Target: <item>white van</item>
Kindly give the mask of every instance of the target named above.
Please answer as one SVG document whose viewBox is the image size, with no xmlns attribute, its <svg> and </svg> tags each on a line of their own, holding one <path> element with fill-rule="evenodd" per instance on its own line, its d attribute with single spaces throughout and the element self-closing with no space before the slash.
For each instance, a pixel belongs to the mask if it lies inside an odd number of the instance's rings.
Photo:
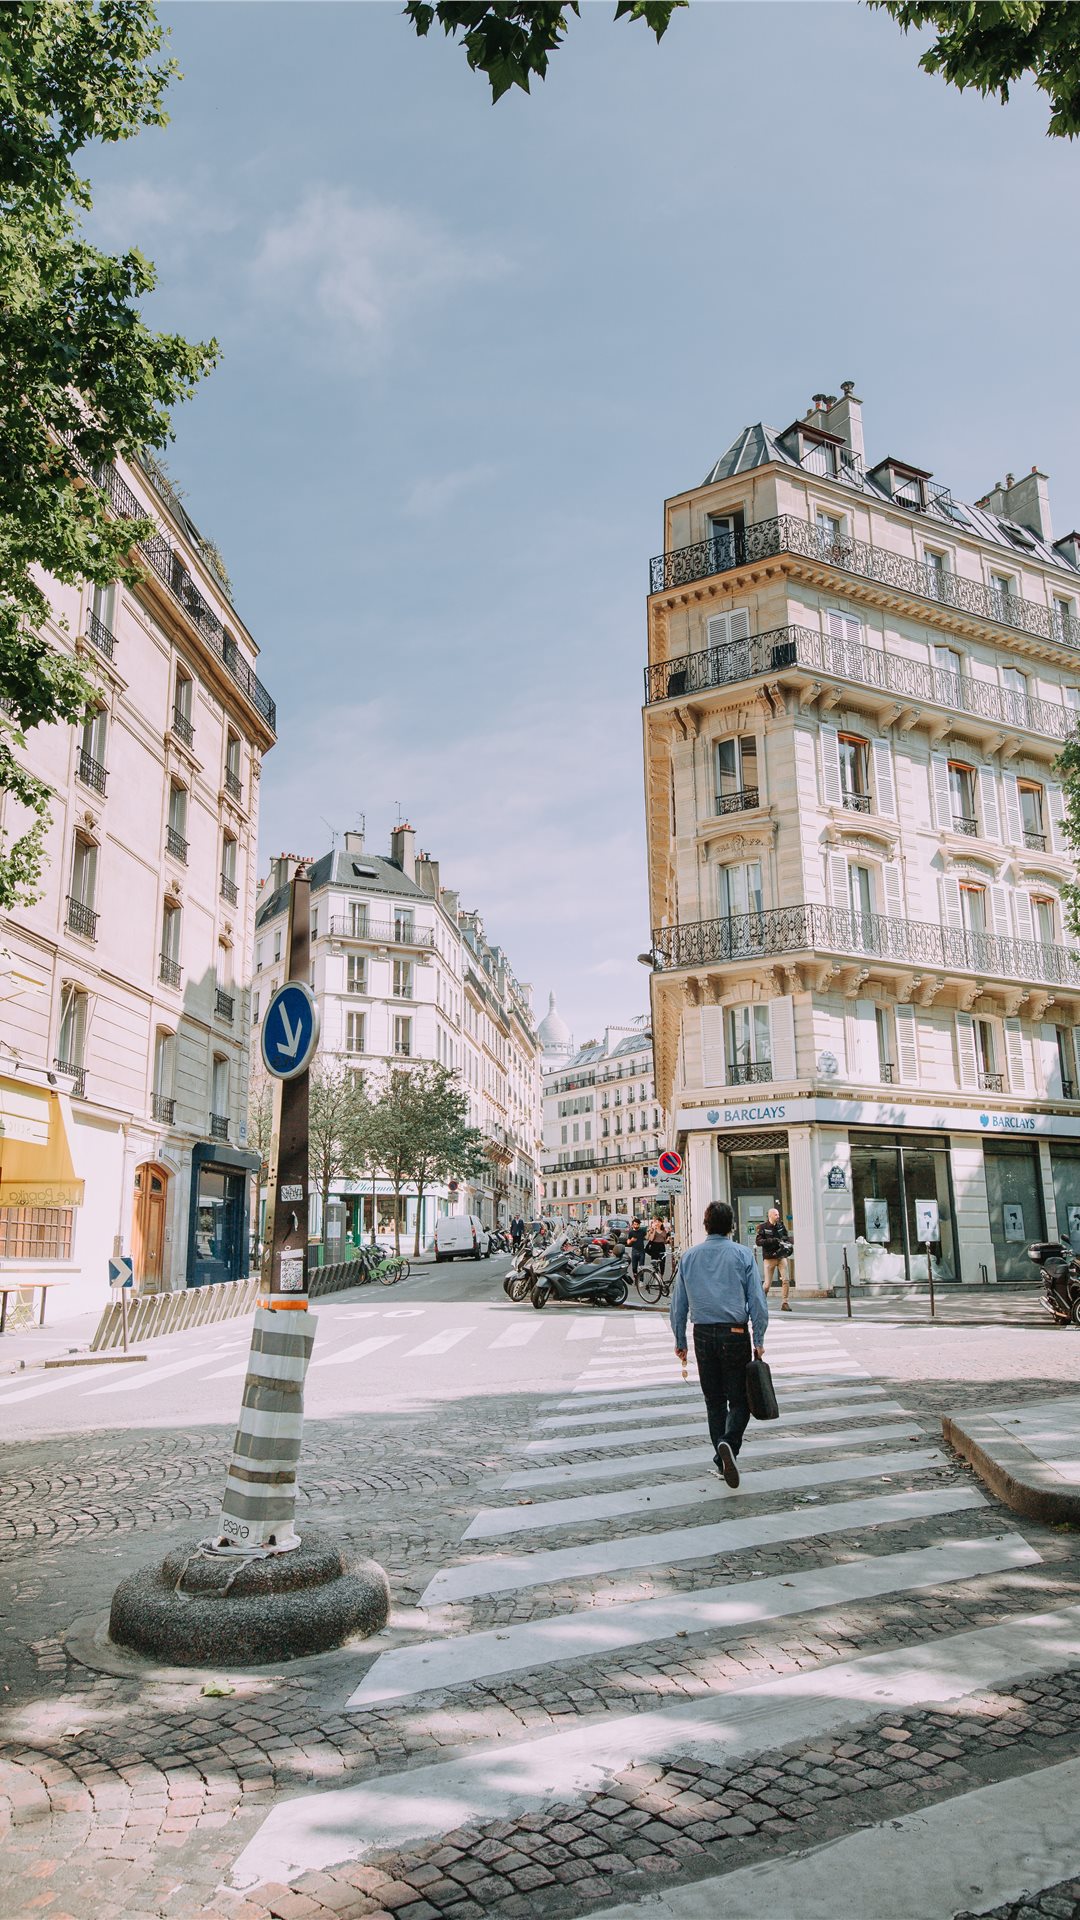
<svg viewBox="0 0 1080 1920">
<path fill-rule="evenodd" d="M 438 1215 L 435 1226 L 434 1244 L 436 1261 L 440 1262 L 458 1257 L 470 1257 L 477 1260 L 486 1257 L 490 1251 L 490 1235 L 478 1216 L 467 1214 Z"/>
</svg>

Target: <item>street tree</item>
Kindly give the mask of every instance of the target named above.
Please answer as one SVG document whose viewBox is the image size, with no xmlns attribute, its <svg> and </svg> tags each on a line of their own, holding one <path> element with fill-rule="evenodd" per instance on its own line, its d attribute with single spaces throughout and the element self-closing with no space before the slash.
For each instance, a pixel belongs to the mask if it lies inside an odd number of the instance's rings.
<svg viewBox="0 0 1080 1920">
<path fill-rule="evenodd" d="M 324 1055 L 311 1068 L 309 1083 L 309 1178 L 319 1191 L 321 1203 L 321 1234 L 325 1249 L 330 1187 L 335 1180 L 356 1178 L 371 1166 L 373 1145 L 372 1104 L 360 1073 L 339 1059 Z"/>
<path fill-rule="evenodd" d="M 135 459 L 143 448 L 164 446 L 170 435 L 170 408 L 188 395 L 217 358 L 216 343 L 191 344 L 177 334 L 153 332 L 139 310 L 156 283 L 153 265 L 134 249 L 113 256 L 87 243 L 82 223 L 92 204 L 89 184 L 76 170 L 77 154 L 92 142 L 114 143 L 167 120 L 161 103 L 175 64 L 159 57 L 164 35 L 147 0 L 23 0 L 0 8 L 0 301 L 5 335 L 0 374 L 0 793 L 8 801 L 0 839 L 0 910 L 38 898 L 51 790 L 23 761 L 28 733 L 38 725 L 81 720 L 94 693 L 94 673 L 77 654 L 56 646 L 45 631 L 50 609 L 35 569 L 66 584 L 136 582 L 142 573 L 134 547 L 153 530 L 151 520 L 118 517 L 98 480 L 118 455 Z"/>
<path fill-rule="evenodd" d="M 391 1067 L 372 1105 L 372 1154 L 394 1193 L 395 1250 L 400 1252 L 401 1200 L 407 1186 L 416 1185 L 418 1198 L 415 1252 L 419 1252 L 420 1201 L 434 1181 L 456 1173 L 471 1178 L 483 1166 L 482 1135 L 466 1124 L 468 1101 L 457 1085 L 456 1076 L 447 1068 L 433 1062 L 419 1062 L 413 1067 Z"/>
<path fill-rule="evenodd" d="M 579 0 L 560 0 L 560 4 L 512 4 L 497 0 L 492 4 L 476 4 L 474 0 L 408 0 L 404 10 L 419 36 L 425 37 L 435 23 L 450 37 L 461 39 L 470 68 L 487 76 L 495 102 L 514 85 L 529 93 L 532 78 L 545 79 L 551 54 L 559 48 L 569 26 L 569 14 L 580 16 Z M 687 5 L 689 0 L 617 0 L 613 18 L 642 19 L 660 41 L 676 8 Z"/>
</svg>

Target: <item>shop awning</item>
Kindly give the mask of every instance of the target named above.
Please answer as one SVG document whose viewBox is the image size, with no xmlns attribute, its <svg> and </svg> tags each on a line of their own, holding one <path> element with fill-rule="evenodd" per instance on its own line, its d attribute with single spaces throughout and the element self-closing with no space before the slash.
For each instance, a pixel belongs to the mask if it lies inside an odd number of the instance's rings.
<svg viewBox="0 0 1080 1920">
<path fill-rule="evenodd" d="M 0 1207 L 69 1207 L 83 1204 L 85 1182 L 76 1177 L 70 1143 L 70 1108 L 66 1096 L 0 1076 Z"/>
</svg>

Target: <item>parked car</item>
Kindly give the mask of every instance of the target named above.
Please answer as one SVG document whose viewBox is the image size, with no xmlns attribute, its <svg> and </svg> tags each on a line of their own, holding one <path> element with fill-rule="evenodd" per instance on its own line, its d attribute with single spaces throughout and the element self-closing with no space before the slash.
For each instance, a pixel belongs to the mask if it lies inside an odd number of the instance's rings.
<svg viewBox="0 0 1080 1920">
<path fill-rule="evenodd" d="M 436 1263 L 460 1257 L 470 1257 L 477 1260 L 487 1257 L 491 1248 L 490 1234 L 478 1216 L 470 1214 L 439 1215 L 435 1223 L 434 1245 Z"/>
</svg>

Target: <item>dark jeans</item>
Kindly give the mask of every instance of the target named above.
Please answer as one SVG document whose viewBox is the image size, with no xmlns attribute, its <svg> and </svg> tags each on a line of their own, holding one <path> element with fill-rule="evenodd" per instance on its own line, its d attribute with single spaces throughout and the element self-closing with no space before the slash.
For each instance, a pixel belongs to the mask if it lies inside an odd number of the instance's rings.
<svg viewBox="0 0 1080 1920">
<path fill-rule="evenodd" d="M 738 1455 L 750 1415 L 746 1386 L 746 1371 L 751 1358 L 750 1333 L 734 1333 L 721 1325 L 695 1324 L 693 1329 L 695 1353 L 702 1390 L 706 1403 L 710 1436 L 715 1452 L 722 1439 L 729 1444 L 734 1455 Z"/>
</svg>

